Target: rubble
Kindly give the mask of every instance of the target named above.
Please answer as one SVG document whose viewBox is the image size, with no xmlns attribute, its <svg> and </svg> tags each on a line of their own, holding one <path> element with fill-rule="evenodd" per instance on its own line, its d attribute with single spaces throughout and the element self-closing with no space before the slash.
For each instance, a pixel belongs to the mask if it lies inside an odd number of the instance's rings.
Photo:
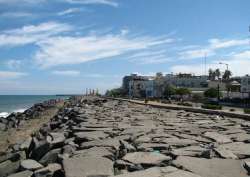
<svg viewBox="0 0 250 177">
<path fill-rule="evenodd" d="M 92 176 L 119 177 L 136 177 L 140 176 L 147 177 L 213 177 L 246 177 L 250 169 L 249 160 L 250 155 L 249 130 L 249 122 L 231 118 L 205 114 L 188 112 L 177 110 L 168 110 L 160 108 L 154 108 L 125 101 L 115 100 L 97 97 L 82 97 L 73 97 L 65 103 L 64 107 L 46 124 L 41 127 L 39 131 L 33 134 L 25 140 L 14 145 L 5 153 L 0 155 L 0 177 L 8 177 L 43 177 L 88 177 Z"/>
</svg>

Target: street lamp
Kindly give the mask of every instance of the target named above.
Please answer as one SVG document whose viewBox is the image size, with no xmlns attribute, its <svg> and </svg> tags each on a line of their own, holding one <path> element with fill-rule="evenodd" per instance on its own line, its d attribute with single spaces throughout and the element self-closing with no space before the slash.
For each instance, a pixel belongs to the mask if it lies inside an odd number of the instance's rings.
<svg viewBox="0 0 250 177">
<path fill-rule="evenodd" d="M 229 64 L 221 62 L 219 64 L 227 65 L 226 66 L 228 71 Z"/>
</svg>

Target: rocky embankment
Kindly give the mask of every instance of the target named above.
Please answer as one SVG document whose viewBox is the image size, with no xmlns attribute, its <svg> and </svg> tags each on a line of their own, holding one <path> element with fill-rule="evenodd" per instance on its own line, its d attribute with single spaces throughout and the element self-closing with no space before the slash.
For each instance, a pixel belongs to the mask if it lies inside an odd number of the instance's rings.
<svg viewBox="0 0 250 177">
<path fill-rule="evenodd" d="M 52 99 L 51 100 L 45 101 L 44 102 L 35 104 L 30 108 L 26 110 L 22 113 L 13 113 L 11 114 L 7 117 L 6 118 L 0 117 L 0 134 L 2 130 L 3 131 L 7 131 L 8 129 L 15 128 L 19 127 L 21 124 L 28 120 L 38 117 L 45 112 L 45 110 L 49 109 L 55 106 L 56 106 L 57 103 L 63 101 L 59 99 L 58 100 Z"/>
<path fill-rule="evenodd" d="M 112 176 L 123 177 L 239 177 L 245 177 L 250 169 L 250 133 L 250 123 L 243 120 L 189 112 L 154 108 L 116 100 L 109 100 L 93 97 L 84 97 L 70 100 L 66 106 L 48 123 L 41 127 L 40 131 L 36 133 L 25 141 L 15 145 L 16 146 L 0 156 L 0 176 L 23 177 L 106 177 Z"/>
</svg>

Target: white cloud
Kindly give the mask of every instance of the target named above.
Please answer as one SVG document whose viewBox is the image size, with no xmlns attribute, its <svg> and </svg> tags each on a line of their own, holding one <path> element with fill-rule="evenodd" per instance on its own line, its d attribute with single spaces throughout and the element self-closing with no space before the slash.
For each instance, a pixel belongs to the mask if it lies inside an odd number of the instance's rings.
<svg viewBox="0 0 250 177">
<path fill-rule="evenodd" d="M 219 60 L 216 60 L 207 64 L 207 70 L 210 68 L 217 69 L 215 68 L 219 68 L 223 71 L 226 69 L 225 66 L 219 65 L 219 62 L 223 62 L 228 64 L 229 66 L 229 70 L 231 70 L 234 76 L 243 76 L 247 74 L 250 74 L 249 65 L 250 67 L 250 52 L 249 50 L 238 53 L 236 53 L 233 55 L 228 59 L 223 61 Z M 186 64 L 182 65 L 175 65 L 170 68 L 170 71 L 176 73 L 180 73 L 178 72 L 185 73 L 190 73 L 198 75 L 204 74 L 204 68 L 205 66 L 201 64 Z"/>
<path fill-rule="evenodd" d="M 209 57 L 207 56 L 211 56 L 215 55 L 215 52 L 213 50 L 209 49 L 196 49 L 194 50 L 189 50 L 181 52 L 179 54 L 180 59 L 188 59 L 201 58 L 206 56 Z"/>
<path fill-rule="evenodd" d="M 34 4 L 44 2 L 47 0 L 0 0 L 0 4 L 19 4 L 17 5 L 22 4 L 20 5 L 27 4 Z"/>
<path fill-rule="evenodd" d="M 193 59 L 205 57 L 205 55 L 207 56 L 211 56 L 216 55 L 216 53 L 218 50 L 227 48 L 241 46 L 248 45 L 248 42 L 250 42 L 246 39 L 241 39 L 223 40 L 215 38 L 213 39 L 209 39 L 208 41 L 208 45 L 204 47 L 198 46 L 193 46 L 192 44 L 190 49 L 188 45 L 185 51 L 185 49 L 178 53 L 180 59 Z"/>
<path fill-rule="evenodd" d="M 81 12 L 84 11 L 86 11 L 86 9 L 80 8 L 70 8 L 68 9 L 57 13 L 57 15 L 61 16 L 68 15 Z"/>
<path fill-rule="evenodd" d="M 69 64 L 78 64 L 86 62 L 95 60 L 108 58 L 115 57 L 135 51 L 139 50 L 148 49 L 155 46 L 168 43 L 171 39 L 162 38 L 158 37 L 156 38 L 148 36 L 136 37 L 131 38 L 123 35 L 118 35 L 111 34 L 107 35 L 97 36 L 95 35 L 91 35 L 83 37 L 53 37 L 49 39 L 39 42 L 40 50 L 36 53 L 35 60 L 38 65 L 44 68 L 53 67 L 53 66 Z"/>
<path fill-rule="evenodd" d="M 38 25 L 31 25 L 25 26 L 21 28 L 14 29 L 3 31 L 1 32 L 0 37 L 0 46 L 5 46 L 10 47 L 14 46 L 30 44 L 35 43 L 42 40 L 60 33 L 65 32 L 72 30 L 72 28 L 70 25 L 61 23 L 52 22 L 48 22 L 46 23 L 42 23 Z"/>
<path fill-rule="evenodd" d="M 27 73 L 18 72 L 6 71 L 0 71 L 0 77 L 1 81 L 3 78 L 3 80 L 8 79 L 16 79 L 27 75 Z"/>
<path fill-rule="evenodd" d="M 163 63 L 171 61 L 171 58 L 168 57 L 165 50 L 148 50 L 146 51 L 138 52 L 128 57 L 129 61 L 130 61 L 137 64 L 156 64 Z"/>
<path fill-rule="evenodd" d="M 113 0 L 61 0 L 63 1 L 74 4 L 100 4 L 107 5 L 115 7 L 118 7 L 118 3 Z"/>
<path fill-rule="evenodd" d="M 79 71 L 71 70 L 55 70 L 57 71 L 53 71 L 52 74 L 64 76 L 76 76 L 80 75 L 80 72 Z"/>
<path fill-rule="evenodd" d="M 16 60 L 10 59 L 12 60 L 8 60 L 6 63 L 6 64 L 8 67 L 8 68 L 12 69 L 16 69 L 20 68 L 21 64 L 22 66 L 22 61 L 20 60 Z"/>
<path fill-rule="evenodd" d="M 212 49 L 217 49 L 226 48 L 238 46 L 244 45 L 248 45 L 249 44 L 249 40 L 248 39 L 238 40 L 222 40 L 218 39 L 214 38 L 216 39 L 210 39 L 209 41 L 211 50 Z"/>
<path fill-rule="evenodd" d="M 0 17 L 9 18 L 19 18 L 30 17 L 33 15 L 31 13 L 25 12 L 4 12 L 6 13 L 2 13 L 1 12 Z"/>
</svg>

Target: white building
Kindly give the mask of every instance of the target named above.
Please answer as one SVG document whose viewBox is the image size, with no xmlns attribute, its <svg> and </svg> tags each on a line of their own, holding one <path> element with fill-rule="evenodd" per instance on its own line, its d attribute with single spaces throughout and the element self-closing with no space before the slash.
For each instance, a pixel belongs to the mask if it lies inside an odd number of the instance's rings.
<svg viewBox="0 0 250 177">
<path fill-rule="evenodd" d="M 241 84 L 241 92 L 244 93 L 250 93 L 250 76 L 249 75 L 245 75 L 247 76 L 242 77 Z"/>
</svg>

